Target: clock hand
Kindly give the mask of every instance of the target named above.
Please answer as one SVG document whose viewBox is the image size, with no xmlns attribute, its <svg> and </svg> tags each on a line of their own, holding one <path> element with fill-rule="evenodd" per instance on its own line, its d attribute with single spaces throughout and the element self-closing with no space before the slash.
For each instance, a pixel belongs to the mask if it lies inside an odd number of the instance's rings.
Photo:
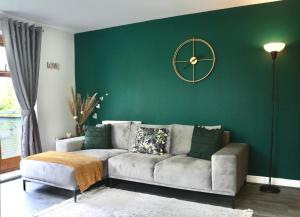
<svg viewBox="0 0 300 217">
<path fill-rule="evenodd" d="M 214 60 L 209 58 L 203 58 L 205 57 L 198 55 L 200 56 L 195 56 L 197 60 L 197 62 L 202 61 L 209 61 Z M 188 61 L 184 67 L 185 70 L 187 68 L 191 65 L 195 65 L 193 64 L 189 61 L 189 63 Z"/>
<path fill-rule="evenodd" d="M 211 61 L 214 59 L 210 58 L 204 58 L 203 56 L 201 57 L 202 56 L 197 56 L 197 61 Z"/>
<path fill-rule="evenodd" d="M 195 56 L 195 39 L 193 37 L 193 56 Z"/>
<path fill-rule="evenodd" d="M 193 65 L 189 62 L 185 64 L 187 65 L 184 66 L 184 69 L 188 68 L 190 65 Z"/>
<path fill-rule="evenodd" d="M 198 59 L 197 61 L 197 59 L 201 56 L 195 56 L 193 55 L 190 59 L 188 63 L 185 65 L 184 69 L 188 68 L 190 65 L 193 65 L 193 71 L 194 69 L 194 65 L 197 64 Z"/>
</svg>

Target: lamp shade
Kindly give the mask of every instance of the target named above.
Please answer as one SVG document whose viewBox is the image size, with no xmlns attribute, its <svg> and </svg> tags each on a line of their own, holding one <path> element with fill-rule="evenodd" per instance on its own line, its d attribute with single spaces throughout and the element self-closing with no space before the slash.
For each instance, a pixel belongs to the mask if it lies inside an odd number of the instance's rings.
<svg viewBox="0 0 300 217">
<path fill-rule="evenodd" d="M 268 52 L 270 53 L 273 52 L 278 52 L 282 51 L 285 47 L 285 43 L 280 42 L 277 42 L 273 43 L 269 43 L 264 45 L 264 49 Z"/>
</svg>

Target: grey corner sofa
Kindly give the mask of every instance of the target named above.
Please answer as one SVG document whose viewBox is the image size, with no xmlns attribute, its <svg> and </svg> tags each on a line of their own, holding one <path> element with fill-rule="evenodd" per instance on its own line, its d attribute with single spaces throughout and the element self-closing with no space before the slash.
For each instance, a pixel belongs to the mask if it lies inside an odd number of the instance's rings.
<svg viewBox="0 0 300 217">
<path fill-rule="evenodd" d="M 112 123 L 112 143 L 113 149 L 97 149 L 81 150 L 84 141 L 84 137 L 78 137 L 56 141 L 56 151 L 71 152 L 75 152 L 90 155 L 99 159 L 104 162 L 105 171 L 104 178 L 124 180 L 187 190 L 201 192 L 230 196 L 233 200 L 232 206 L 234 207 L 234 198 L 244 183 L 246 179 L 248 164 L 248 145 L 241 143 L 229 143 L 229 132 L 225 131 L 223 138 L 224 147 L 212 155 L 211 160 L 206 160 L 194 158 L 187 156 L 190 150 L 192 137 L 194 126 L 182 125 L 175 124 L 169 125 L 151 125 L 139 124 L 132 122 Z M 23 159 L 20 164 L 21 174 L 23 178 L 24 190 L 26 190 L 26 181 L 38 182 L 74 191 L 75 200 L 78 187 L 75 180 L 73 168 L 58 164 L 29 160 Z M 130 152 L 130 148 L 135 141 L 135 134 L 138 126 L 151 127 L 168 128 L 171 132 L 167 142 L 167 153 L 163 155 L 155 155 L 135 153 Z"/>
</svg>

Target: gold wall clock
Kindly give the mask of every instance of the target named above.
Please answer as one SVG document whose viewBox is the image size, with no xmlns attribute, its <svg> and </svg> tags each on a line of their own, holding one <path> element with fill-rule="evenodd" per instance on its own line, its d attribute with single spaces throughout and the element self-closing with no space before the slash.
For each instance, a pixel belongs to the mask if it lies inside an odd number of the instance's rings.
<svg viewBox="0 0 300 217">
<path fill-rule="evenodd" d="M 206 41 L 202 39 L 196 38 L 191 38 L 181 43 L 177 48 L 174 54 L 173 59 L 173 66 L 176 73 L 179 78 L 187 82 L 194 83 L 201 81 L 208 77 L 211 73 L 214 67 L 216 58 L 214 51 L 211 45 Z"/>
</svg>

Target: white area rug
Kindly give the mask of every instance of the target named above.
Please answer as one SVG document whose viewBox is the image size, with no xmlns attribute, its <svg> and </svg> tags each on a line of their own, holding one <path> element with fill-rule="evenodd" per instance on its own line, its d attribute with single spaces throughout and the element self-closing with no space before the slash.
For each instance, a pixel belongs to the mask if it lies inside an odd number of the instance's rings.
<svg viewBox="0 0 300 217">
<path fill-rule="evenodd" d="M 79 196 L 76 204 L 72 199 L 67 200 L 61 204 L 55 205 L 34 215 L 36 217 L 251 217 L 254 211 L 250 210 L 240 210 L 215 206 L 169 198 L 127 191 L 118 189 L 106 188 L 100 188 L 91 191 Z"/>
</svg>

